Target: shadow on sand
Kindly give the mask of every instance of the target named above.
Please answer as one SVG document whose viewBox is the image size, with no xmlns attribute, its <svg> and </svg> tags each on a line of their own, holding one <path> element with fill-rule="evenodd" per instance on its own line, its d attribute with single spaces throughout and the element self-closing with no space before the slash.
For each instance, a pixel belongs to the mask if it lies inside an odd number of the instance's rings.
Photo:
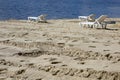
<svg viewBox="0 0 120 80">
<path fill-rule="evenodd" d="M 105 30 L 117 31 L 120 30 L 120 29 L 110 28 L 96 28 L 102 30 L 104 29 Z"/>
</svg>

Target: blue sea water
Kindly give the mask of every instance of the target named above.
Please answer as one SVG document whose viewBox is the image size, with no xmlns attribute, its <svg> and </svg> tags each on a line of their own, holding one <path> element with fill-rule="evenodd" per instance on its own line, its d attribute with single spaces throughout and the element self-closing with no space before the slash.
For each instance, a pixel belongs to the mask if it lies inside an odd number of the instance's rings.
<svg viewBox="0 0 120 80">
<path fill-rule="evenodd" d="M 103 14 L 105 14 L 109 16 L 110 17 L 120 17 L 120 0 L 0 0 L 0 20 L 13 19 L 27 19 L 28 16 L 39 16 L 41 14 L 47 14 L 47 18 L 49 19 L 53 19 L 70 18 L 76 18 L 80 15 L 88 15 L 92 13 L 97 15 L 97 17 Z"/>
</svg>

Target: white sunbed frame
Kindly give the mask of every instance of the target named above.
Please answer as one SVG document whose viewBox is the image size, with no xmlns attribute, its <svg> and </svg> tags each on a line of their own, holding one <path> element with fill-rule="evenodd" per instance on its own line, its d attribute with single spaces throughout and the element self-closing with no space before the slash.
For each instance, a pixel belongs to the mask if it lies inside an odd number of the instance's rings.
<svg viewBox="0 0 120 80">
<path fill-rule="evenodd" d="M 28 17 L 28 20 L 31 21 L 33 20 L 36 21 L 38 20 L 38 17 Z"/>
<path fill-rule="evenodd" d="M 28 21 L 33 21 L 42 22 L 46 22 L 45 16 L 43 15 L 41 15 L 37 17 L 28 17 Z M 40 16 L 44 17 L 41 19 Z"/>
<path fill-rule="evenodd" d="M 105 15 L 101 15 L 100 17 L 93 22 L 85 22 L 87 21 L 83 22 L 81 22 L 78 24 L 82 27 L 86 27 L 84 26 L 90 27 L 94 27 L 92 28 L 96 27 L 100 27 L 104 28 L 102 27 L 106 28 L 107 25 L 108 24 L 103 21 L 108 17 Z"/>
</svg>

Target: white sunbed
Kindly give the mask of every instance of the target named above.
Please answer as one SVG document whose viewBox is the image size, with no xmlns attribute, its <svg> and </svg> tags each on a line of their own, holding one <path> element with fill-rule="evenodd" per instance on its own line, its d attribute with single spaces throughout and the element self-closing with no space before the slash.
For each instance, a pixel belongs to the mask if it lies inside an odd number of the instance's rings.
<svg viewBox="0 0 120 80">
<path fill-rule="evenodd" d="M 41 15 L 37 17 L 28 17 L 28 20 L 31 21 L 44 22 L 46 22 L 45 16 L 47 15 Z"/>
<path fill-rule="evenodd" d="M 82 27 L 86 26 L 89 27 L 100 27 L 104 28 L 102 27 L 106 28 L 107 24 L 103 21 L 107 18 L 107 15 L 102 15 L 93 22 L 85 22 L 87 21 L 83 22 L 81 22 L 78 24 Z"/>
<path fill-rule="evenodd" d="M 28 17 L 28 20 L 37 20 L 39 18 L 37 17 Z"/>
<path fill-rule="evenodd" d="M 82 21 L 94 21 L 95 19 L 95 14 L 91 14 L 88 16 L 78 16 L 79 20 Z"/>
</svg>

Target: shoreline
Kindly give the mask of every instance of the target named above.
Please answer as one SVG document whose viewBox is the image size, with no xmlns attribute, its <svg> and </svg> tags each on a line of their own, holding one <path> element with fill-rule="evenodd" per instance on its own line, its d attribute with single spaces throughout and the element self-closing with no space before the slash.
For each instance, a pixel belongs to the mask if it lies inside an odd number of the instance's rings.
<svg viewBox="0 0 120 80">
<path fill-rule="evenodd" d="M 49 20 L 69 20 L 74 19 L 78 19 L 78 17 L 74 18 L 64 18 L 52 19 L 46 19 Z M 27 18 L 25 19 L 14 19 L 10 18 L 12 19 L 6 19 L 2 20 L 2 18 L 0 21 L 4 21 L 13 20 L 19 20 L 17 21 L 22 20 L 27 20 Z M 106 19 L 118 20 L 120 20 L 120 17 L 109 17 Z"/>
</svg>

